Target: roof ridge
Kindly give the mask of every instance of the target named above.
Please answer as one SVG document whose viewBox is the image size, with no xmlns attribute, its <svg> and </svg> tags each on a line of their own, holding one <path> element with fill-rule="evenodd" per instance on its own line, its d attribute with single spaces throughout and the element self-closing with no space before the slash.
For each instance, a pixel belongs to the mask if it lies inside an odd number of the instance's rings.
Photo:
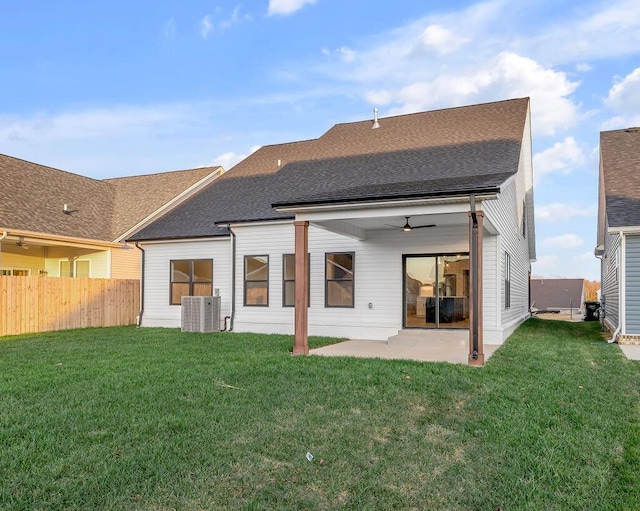
<svg viewBox="0 0 640 511">
<path fill-rule="evenodd" d="M 120 181 L 128 179 L 138 178 L 143 177 L 149 177 L 161 175 L 177 174 L 180 173 L 193 172 L 205 169 L 212 169 L 212 173 L 224 167 L 220 165 L 212 165 L 208 166 L 197 167 L 189 169 L 183 169 L 167 171 L 155 172 L 150 173 L 146 174 L 140 174 L 125 176 L 116 177 L 99 180 L 100 181 L 112 183 L 115 181 Z"/>
<path fill-rule="evenodd" d="M 2 153 L 0 153 L 0 156 L 2 156 L 10 159 L 48 169 L 67 174 L 77 177 L 81 178 L 86 179 L 100 183 L 105 180 L 102 180 L 87 176 L 77 173 L 38 163 Z"/>
<path fill-rule="evenodd" d="M 405 117 L 429 114 L 440 112 L 456 110 L 482 106 L 495 105 L 503 103 L 526 100 L 530 102 L 530 97 L 526 96 L 524 97 L 513 98 L 496 101 L 490 101 L 468 105 L 460 105 L 451 107 L 447 107 L 431 110 L 425 110 L 400 114 L 392 115 L 384 117 L 379 117 L 379 120 L 394 119 L 401 117 Z M 327 133 L 337 126 L 343 126 L 364 123 L 368 123 L 372 121 L 372 118 L 368 118 L 363 120 L 339 123 L 334 124 L 325 134 Z"/>
</svg>

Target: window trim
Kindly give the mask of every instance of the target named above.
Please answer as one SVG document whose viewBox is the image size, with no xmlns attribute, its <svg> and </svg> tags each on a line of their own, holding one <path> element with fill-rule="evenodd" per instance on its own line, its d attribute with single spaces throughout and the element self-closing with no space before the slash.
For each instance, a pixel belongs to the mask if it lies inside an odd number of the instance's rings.
<svg viewBox="0 0 640 511">
<path fill-rule="evenodd" d="M 31 269 L 27 268 L 19 268 L 11 267 L 9 268 L 2 268 L 0 271 L 0 275 L 3 276 L 31 276 Z M 27 275 L 15 275 L 15 271 L 22 272 L 27 272 Z M 10 273 L 5 273 L 5 272 L 9 272 Z"/>
<path fill-rule="evenodd" d="M 213 259 L 171 259 L 169 266 L 169 306 L 181 305 L 181 300 L 182 296 L 193 296 L 194 287 L 193 272 L 193 266 L 196 261 L 208 261 L 211 265 L 211 278 L 210 282 L 211 288 L 211 295 L 205 295 L 208 296 L 213 296 Z M 181 295 L 179 303 L 172 303 L 173 291 L 173 284 L 185 284 L 188 282 L 175 282 L 172 280 L 173 276 L 173 262 L 189 262 L 190 271 L 189 272 L 189 295 Z M 206 282 L 197 282 L 201 284 Z"/>
<path fill-rule="evenodd" d="M 504 254 L 504 309 L 511 309 L 511 257 L 509 253 L 505 251 Z"/>
<path fill-rule="evenodd" d="M 324 300 L 325 304 L 325 308 L 355 308 L 355 252 L 341 252 L 325 252 L 324 263 L 324 287 L 325 295 Z M 327 269 L 328 257 L 331 255 L 351 255 L 352 266 L 351 271 L 352 275 L 352 279 L 328 279 L 328 274 Z M 351 282 L 352 288 L 351 301 L 351 305 L 330 305 L 328 302 L 328 287 L 330 282 Z"/>
<path fill-rule="evenodd" d="M 295 287 L 294 290 L 294 305 L 286 305 L 285 297 L 286 287 L 286 282 L 295 282 L 295 278 L 293 279 L 286 279 L 285 264 L 285 260 L 287 256 L 294 256 L 294 276 L 295 274 L 295 253 L 286 253 L 282 255 L 282 308 L 291 308 L 295 307 Z M 311 273 L 310 268 L 310 255 L 311 254 L 307 253 L 307 258 L 308 262 L 307 267 L 308 292 L 307 303 L 308 307 L 310 307 L 310 300 L 311 296 L 310 291 L 310 277 Z"/>
<path fill-rule="evenodd" d="M 91 259 L 72 259 L 74 260 L 66 259 L 60 259 L 58 267 L 59 273 L 57 274 L 61 277 L 70 278 L 91 278 L 91 271 L 92 267 L 91 263 Z M 89 277 L 77 277 L 78 272 L 77 267 L 77 262 L 87 262 L 89 265 Z M 71 275 L 63 275 L 62 268 L 63 263 L 69 263 L 70 267 L 70 271 Z"/>
<path fill-rule="evenodd" d="M 269 269 L 269 254 L 255 254 L 253 255 L 244 255 L 243 262 L 243 289 L 244 293 L 243 300 L 243 305 L 246 307 L 269 307 L 269 276 L 270 278 Z M 267 279 L 251 280 L 247 280 L 247 272 L 246 263 L 248 258 L 266 258 L 267 274 Z M 247 303 L 247 282 L 262 282 L 266 283 L 266 303 L 260 304 L 251 304 Z"/>
</svg>

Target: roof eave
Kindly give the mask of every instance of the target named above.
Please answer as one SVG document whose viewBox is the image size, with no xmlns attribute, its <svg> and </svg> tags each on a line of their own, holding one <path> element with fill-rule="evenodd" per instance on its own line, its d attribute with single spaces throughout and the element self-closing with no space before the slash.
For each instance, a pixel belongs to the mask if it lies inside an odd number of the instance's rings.
<svg viewBox="0 0 640 511">
<path fill-rule="evenodd" d="M 377 207 L 384 206 L 404 205 L 408 202 L 413 203 L 427 203 L 431 204 L 441 202 L 466 202 L 471 195 L 475 195 L 477 201 L 496 199 L 500 191 L 500 186 L 495 187 L 487 187 L 454 192 L 444 194 L 440 192 L 412 194 L 393 195 L 381 196 L 382 195 L 354 198 L 347 198 L 332 200 L 316 200 L 293 202 L 272 203 L 272 207 L 280 212 L 289 212 L 306 211 L 312 209 L 347 209 L 368 207 L 373 206 Z"/>
</svg>

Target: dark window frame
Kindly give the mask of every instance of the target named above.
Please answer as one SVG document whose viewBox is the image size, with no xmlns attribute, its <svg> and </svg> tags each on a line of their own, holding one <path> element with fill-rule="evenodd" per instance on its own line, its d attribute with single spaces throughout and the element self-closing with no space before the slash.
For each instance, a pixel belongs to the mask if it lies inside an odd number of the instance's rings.
<svg viewBox="0 0 640 511">
<path fill-rule="evenodd" d="M 287 305 L 285 297 L 286 295 L 286 282 L 294 282 L 295 286 L 295 279 L 286 279 L 286 271 L 285 264 L 286 257 L 290 257 L 293 256 L 294 260 L 294 276 L 295 274 L 295 253 L 288 253 L 286 254 L 282 254 L 282 307 L 287 308 L 291 308 L 295 306 L 295 290 L 294 293 L 294 305 Z M 310 307 L 310 300 L 311 296 L 310 291 L 310 255 L 311 254 L 307 253 L 308 264 L 307 265 L 308 273 L 307 271 L 308 289 L 308 307 Z"/>
<path fill-rule="evenodd" d="M 324 274 L 325 308 L 355 308 L 355 252 L 325 252 L 324 265 L 325 276 Z M 333 255 L 351 255 L 351 269 L 352 279 L 329 279 L 327 270 L 329 257 Z M 332 305 L 328 303 L 329 294 L 328 289 L 330 282 L 351 282 L 351 305 Z"/>
<path fill-rule="evenodd" d="M 243 305 L 247 307 L 269 307 L 269 254 L 256 254 L 254 255 L 245 255 L 243 261 L 243 288 L 244 294 L 243 301 Z M 247 279 L 247 260 L 250 258 L 266 258 L 266 263 L 267 279 Z M 262 282 L 266 283 L 266 303 L 259 304 L 257 303 L 247 303 L 247 284 L 250 282 Z"/>
<path fill-rule="evenodd" d="M 171 259 L 169 271 L 170 271 L 169 300 L 169 305 L 181 305 L 181 300 L 182 296 L 194 296 L 194 284 L 204 284 L 209 283 L 211 287 L 211 295 L 203 295 L 206 296 L 213 296 L 213 259 Z M 189 262 L 189 295 L 180 295 L 180 302 L 177 303 L 173 302 L 173 292 L 174 284 L 187 284 L 187 282 L 173 282 L 173 264 L 179 262 Z M 194 263 L 197 261 L 203 261 L 210 262 L 211 266 L 211 279 L 209 282 L 201 281 L 194 282 Z"/>
</svg>

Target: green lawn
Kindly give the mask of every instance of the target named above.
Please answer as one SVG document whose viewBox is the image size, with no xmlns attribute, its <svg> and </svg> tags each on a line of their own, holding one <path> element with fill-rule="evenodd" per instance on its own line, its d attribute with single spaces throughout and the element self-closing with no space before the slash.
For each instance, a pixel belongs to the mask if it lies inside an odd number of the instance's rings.
<svg viewBox="0 0 640 511">
<path fill-rule="evenodd" d="M 223 333 L 211 335 L 181 333 L 175 330 L 122 328 L 80 330 L 0 339 L 0 510 L 111 509 L 169 510 L 228 509 L 264 510 L 385 509 L 447 510 L 607 510 L 640 509 L 640 363 L 627 361 L 616 346 L 603 344 L 597 323 L 563 323 L 533 319 L 522 326 L 482 369 L 441 363 L 290 356 L 291 337 Z M 331 341 L 312 338 L 312 345 Z"/>
</svg>

